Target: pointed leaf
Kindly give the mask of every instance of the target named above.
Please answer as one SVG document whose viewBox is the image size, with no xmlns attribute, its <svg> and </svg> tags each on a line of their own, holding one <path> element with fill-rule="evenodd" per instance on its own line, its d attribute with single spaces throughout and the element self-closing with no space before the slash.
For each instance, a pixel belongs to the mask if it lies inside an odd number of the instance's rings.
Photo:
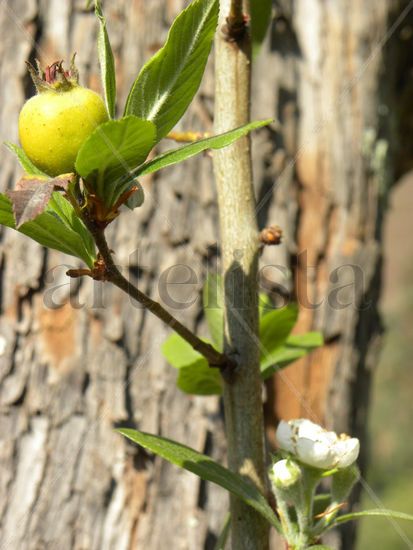
<svg viewBox="0 0 413 550">
<path fill-rule="evenodd" d="M 47 180 L 42 176 L 23 176 L 16 185 L 16 189 L 8 191 L 7 194 L 11 200 L 13 205 L 13 211 L 17 229 L 25 223 L 34 219 L 45 210 L 55 188 L 67 189 L 75 174 L 67 174 L 56 178 Z"/>
<path fill-rule="evenodd" d="M 264 41 L 271 19 L 272 11 L 272 0 L 262 0 L 254 1 L 251 2 L 251 38 L 254 57 L 258 53 L 263 41 Z"/>
<path fill-rule="evenodd" d="M 372 509 L 359 512 L 354 512 L 342 515 L 336 518 L 328 528 L 329 529 L 341 524 L 361 518 L 366 517 L 373 517 L 375 516 L 388 517 L 410 521 L 413 521 L 413 515 L 401 512 L 385 509 Z"/>
<path fill-rule="evenodd" d="M 224 317 L 223 312 L 223 284 L 221 276 L 216 274 L 208 274 L 203 290 L 203 307 L 207 322 L 210 334 L 214 343 L 219 351 L 223 350 Z"/>
<path fill-rule="evenodd" d="M 207 456 L 200 453 L 188 447 L 171 440 L 158 436 L 130 429 L 120 429 L 119 432 L 134 442 L 160 456 L 166 460 L 197 475 L 206 481 L 210 481 L 222 487 L 236 496 L 252 507 L 259 513 L 272 525 L 278 530 L 280 529 L 279 522 L 275 514 L 264 497 L 259 490 L 242 476 L 227 469 Z"/>
<path fill-rule="evenodd" d="M 134 116 L 130 116 L 117 120 L 112 120 L 102 124 L 92 133 L 79 150 L 76 161 L 76 170 L 94 189 L 96 193 L 106 205 L 110 206 L 114 205 L 119 197 L 129 185 L 129 176 L 133 169 L 144 161 L 155 143 L 156 129 L 153 123 L 138 118 Z"/>
<path fill-rule="evenodd" d="M 106 20 L 103 14 L 100 0 L 96 0 L 95 7 L 95 13 L 99 20 L 98 45 L 98 52 L 105 102 L 110 119 L 115 117 L 116 97 L 116 78 L 114 62 L 114 58 L 107 31 L 106 24 Z"/>
<path fill-rule="evenodd" d="M 83 238 L 72 228 L 68 222 L 57 215 L 52 204 L 55 199 L 60 200 L 65 200 L 55 191 L 46 211 L 41 214 L 34 220 L 26 223 L 19 228 L 19 232 L 31 238 L 43 246 L 55 249 L 67 254 L 80 258 L 91 268 L 96 258 L 94 250 L 92 251 L 85 246 Z M 0 194 L 0 224 L 16 229 L 12 208 L 12 204 L 9 198 L 5 195 Z M 83 231 L 87 231 L 86 227 Z"/>
<path fill-rule="evenodd" d="M 5 146 L 12 152 L 16 155 L 24 171 L 29 175 L 43 176 L 49 179 L 50 177 L 35 166 L 27 156 L 22 148 L 10 142 L 5 142 Z"/>
<path fill-rule="evenodd" d="M 161 155 L 143 164 L 136 172 L 136 176 L 149 174 L 183 161 L 200 153 L 208 149 L 219 149 L 228 146 L 238 139 L 252 131 L 267 125 L 272 122 L 272 118 L 264 121 L 256 121 L 219 135 L 203 139 L 180 148 L 168 151 Z"/>
<path fill-rule="evenodd" d="M 177 18 L 170 29 L 167 42 L 143 68 L 134 83 L 127 99 L 125 111 L 126 116 L 132 114 L 144 119 L 153 121 L 158 129 L 157 137 L 158 141 L 168 133 L 176 124 L 185 112 L 199 87 L 205 68 L 218 20 L 219 0 L 194 0 Z"/>
<path fill-rule="evenodd" d="M 11 190 L 6 193 L 11 200 L 13 205 L 13 212 L 16 224 L 16 228 L 19 229 L 21 225 L 36 218 L 40 214 L 44 211 L 51 197 L 54 187 L 50 182 L 30 179 L 24 181 L 20 180 L 21 188 L 17 190 Z"/>
</svg>

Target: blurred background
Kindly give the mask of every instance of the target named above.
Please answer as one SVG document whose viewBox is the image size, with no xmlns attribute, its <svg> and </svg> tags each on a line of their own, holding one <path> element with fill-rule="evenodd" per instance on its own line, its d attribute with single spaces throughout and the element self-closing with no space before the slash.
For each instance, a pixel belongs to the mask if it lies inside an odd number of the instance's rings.
<svg viewBox="0 0 413 550">
<path fill-rule="evenodd" d="M 413 300 L 413 254 L 409 236 L 413 228 L 412 216 L 413 198 L 413 176 L 407 175 L 399 183 L 392 193 L 384 233 L 384 285 L 380 308 L 382 312 L 385 332 L 382 352 L 373 383 L 369 428 L 370 464 L 367 470 L 367 481 L 374 494 L 369 494 L 368 490 L 363 493 L 361 507 L 367 508 L 377 504 L 376 497 L 385 508 L 413 510 L 413 445 L 409 435 L 412 431 L 411 425 L 413 409 L 411 391 L 413 380 L 412 358 L 413 344 L 412 322 Z M 413 529 L 409 522 L 397 522 L 381 519 L 376 521 L 362 520 L 357 547 L 361 550 L 372 548 L 404 549 L 412 547 Z"/>
<path fill-rule="evenodd" d="M 295 332 L 322 331 L 326 345 L 271 379 L 266 386 L 265 416 L 269 443 L 274 450 L 274 429 L 280 418 L 308 417 L 335 430 L 355 435 L 362 440 L 361 466 L 365 482 L 355 492 L 353 506 L 392 508 L 413 513 L 412 373 L 413 333 L 412 232 L 413 104 L 413 0 L 274 0 L 270 29 L 253 68 L 253 118 L 273 118 L 275 123 L 253 134 L 253 153 L 259 227 L 276 224 L 283 228 L 283 245 L 266 249 L 261 258 L 261 285 L 278 305 L 294 299 L 301 307 Z M 15 550 L 114 550 L 213 549 L 227 509 L 226 493 L 128 444 L 113 431 L 116 426 L 128 426 L 173 438 L 225 462 L 225 443 L 220 400 L 183 395 L 175 386 L 176 373 L 165 361 L 159 349 L 171 331 L 115 289 L 87 279 L 67 280 L 65 270 L 81 265 L 76 259 L 41 247 L 17 233 L 0 227 L 0 549 Z M 161 276 L 169 269 L 169 283 L 181 283 L 187 276 L 185 265 L 195 270 L 198 280 L 192 285 L 172 284 L 170 306 L 179 319 L 202 335 L 206 333 L 200 297 L 207 270 L 219 264 L 219 228 L 210 154 L 141 180 L 147 196 L 143 207 L 125 214 L 110 227 L 109 239 L 118 263 L 138 287 L 156 299 L 162 299 Z M 97 21 L 84 0 L 3 0 L 0 5 L 0 139 L 17 143 L 17 118 L 24 101 L 35 93 L 24 63 L 38 58 L 44 66 L 76 53 L 82 84 L 101 90 L 96 48 Z M 139 68 L 163 44 L 172 21 L 189 2 L 185 0 L 106 0 L 103 4 L 116 61 L 119 116 Z M 334 534 L 330 543 L 338 550 L 413 549 L 413 530 L 410 525 L 377 518 L 362 521 L 357 541 L 353 527 Z M 212 57 L 200 91 L 178 129 L 212 132 L 214 93 Z M 11 153 L 3 147 L 0 151 L 0 192 L 11 189 L 22 173 Z M 172 141 L 165 141 L 160 150 L 175 147 Z"/>
</svg>

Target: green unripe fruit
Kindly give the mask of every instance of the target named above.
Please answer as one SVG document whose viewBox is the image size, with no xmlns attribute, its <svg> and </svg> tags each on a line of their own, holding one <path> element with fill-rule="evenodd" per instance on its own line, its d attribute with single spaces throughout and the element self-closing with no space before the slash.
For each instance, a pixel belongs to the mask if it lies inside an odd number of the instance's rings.
<svg viewBox="0 0 413 550">
<path fill-rule="evenodd" d="M 28 157 L 37 167 L 51 176 L 73 172 L 77 153 L 84 142 L 98 125 L 108 120 L 108 115 L 102 98 L 92 90 L 81 87 L 77 83 L 77 71 L 72 78 L 70 72 L 64 72 L 60 64 L 55 64 L 46 69 L 45 81 L 31 72 L 37 88 L 38 94 L 27 101 L 20 112 L 19 121 L 19 136 L 22 147 Z"/>
</svg>

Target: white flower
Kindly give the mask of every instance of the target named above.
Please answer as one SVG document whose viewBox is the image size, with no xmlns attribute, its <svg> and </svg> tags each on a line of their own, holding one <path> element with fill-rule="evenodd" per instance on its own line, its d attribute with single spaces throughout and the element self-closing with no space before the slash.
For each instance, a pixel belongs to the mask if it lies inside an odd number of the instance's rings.
<svg viewBox="0 0 413 550">
<path fill-rule="evenodd" d="M 352 438 L 344 434 L 338 435 L 334 432 L 330 432 L 324 429 L 320 426 L 306 419 L 297 419 L 288 421 L 281 421 L 278 426 L 276 436 L 279 444 L 282 449 L 291 453 L 300 461 L 308 465 L 318 468 L 327 470 L 335 468 L 347 468 L 356 461 L 359 453 L 360 444 L 358 438 Z"/>
<path fill-rule="evenodd" d="M 276 486 L 282 488 L 287 488 L 294 484 L 302 477 L 302 473 L 300 467 L 293 461 L 289 459 L 282 459 L 275 463 L 274 464 L 270 473 L 271 479 Z"/>
</svg>

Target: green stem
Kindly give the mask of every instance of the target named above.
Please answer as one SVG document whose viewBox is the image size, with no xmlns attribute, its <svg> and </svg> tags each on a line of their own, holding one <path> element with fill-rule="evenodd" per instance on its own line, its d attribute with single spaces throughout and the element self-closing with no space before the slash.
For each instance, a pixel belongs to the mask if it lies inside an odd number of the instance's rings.
<svg viewBox="0 0 413 550">
<path fill-rule="evenodd" d="M 229 468 L 244 475 L 266 495 L 267 489 L 267 478 L 265 456 L 261 377 L 259 363 L 259 347 L 256 343 L 258 332 L 257 277 L 259 244 L 252 179 L 250 141 L 246 136 L 225 149 L 214 152 L 214 169 L 218 195 L 225 302 L 225 353 L 237 356 L 238 366 L 230 380 L 224 380 L 224 402 Z M 221 19 L 216 41 L 216 56 L 215 131 L 221 133 L 249 122 L 250 107 L 251 47 L 248 32 L 229 37 L 227 13 L 239 17 L 242 5 L 240 1 L 221 0 Z M 231 497 L 231 537 L 233 550 L 265 550 L 268 546 L 269 527 L 265 520 L 249 506 L 235 497 Z"/>
</svg>

